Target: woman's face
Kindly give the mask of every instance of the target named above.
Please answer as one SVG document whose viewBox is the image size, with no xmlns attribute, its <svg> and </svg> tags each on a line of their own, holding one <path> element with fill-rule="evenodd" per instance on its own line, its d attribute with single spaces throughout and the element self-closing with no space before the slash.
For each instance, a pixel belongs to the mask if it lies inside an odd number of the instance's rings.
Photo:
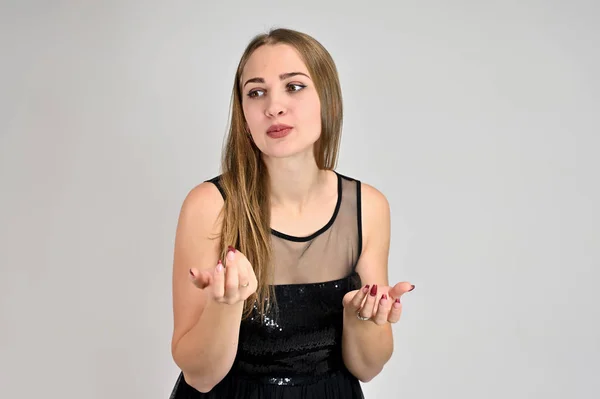
<svg viewBox="0 0 600 399">
<path fill-rule="evenodd" d="M 283 44 L 265 45 L 254 51 L 243 70 L 241 82 L 242 105 L 247 125 L 252 136 L 253 141 L 263 154 L 269 157 L 282 158 L 310 151 L 321 134 L 321 113 L 319 97 L 309 73 L 298 53 L 293 47 Z"/>
</svg>

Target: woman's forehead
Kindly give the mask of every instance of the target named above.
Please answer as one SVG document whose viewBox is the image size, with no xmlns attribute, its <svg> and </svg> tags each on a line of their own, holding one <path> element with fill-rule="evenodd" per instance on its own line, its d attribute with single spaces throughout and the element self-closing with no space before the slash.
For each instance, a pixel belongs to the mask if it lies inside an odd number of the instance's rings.
<svg viewBox="0 0 600 399">
<path fill-rule="evenodd" d="M 275 78 L 282 74 L 293 72 L 301 72 L 309 75 L 307 68 L 301 58 L 299 53 L 293 47 L 283 44 L 275 45 L 264 45 L 255 50 L 248 60 L 244 68 L 242 75 L 243 82 L 244 80 L 258 77 L 266 80 Z"/>
</svg>

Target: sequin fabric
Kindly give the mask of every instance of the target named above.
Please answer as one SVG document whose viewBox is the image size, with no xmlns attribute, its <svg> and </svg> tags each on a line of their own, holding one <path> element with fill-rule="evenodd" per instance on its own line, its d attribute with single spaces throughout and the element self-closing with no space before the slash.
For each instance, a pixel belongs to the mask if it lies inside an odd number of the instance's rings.
<svg viewBox="0 0 600 399">
<path fill-rule="evenodd" d="M 275 287 L 277 306 L 270 309 L 265 317 L 261 318 L 256 312 L 251 318 L 242 321 L 237 356 L 231 373 L 238 375 L 251 376 L 267 383 L 282 385 L 292 385 L 304 383 L 319 376 L 344 369 L 341 353 L 341 342 L 343 322 L 342 317 L 342 298 L 348 291 L 360 288 L 360 277 L 353 272 L 350 276 L 337 280 L 320 283 L 279 285 Z"/>
</svg>

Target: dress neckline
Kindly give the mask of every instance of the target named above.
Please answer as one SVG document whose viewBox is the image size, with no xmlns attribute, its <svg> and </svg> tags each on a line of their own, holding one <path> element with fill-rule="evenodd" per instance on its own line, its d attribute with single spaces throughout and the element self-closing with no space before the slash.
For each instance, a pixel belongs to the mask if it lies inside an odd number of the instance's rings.
<svg viewBox="0 0 600 399">
<path fill-rule="evenodd" d="M 331 170 L 336 174 L 337 180 L 337 199 L 335 208 L 333 213 L 328 222 L 323 226 L 312 234 L 305 236 L 295 236 L 284 233 L 272 228 L 271 229 L 271 233 L 277 237 L 287 240 L 297 242 L 304 242 L 312 240 L 330 228 L 333 224 L 339 212 L 341 204 L 342 198 L 342 179 L 341 175 L 334 170 Z"/>
</svg>

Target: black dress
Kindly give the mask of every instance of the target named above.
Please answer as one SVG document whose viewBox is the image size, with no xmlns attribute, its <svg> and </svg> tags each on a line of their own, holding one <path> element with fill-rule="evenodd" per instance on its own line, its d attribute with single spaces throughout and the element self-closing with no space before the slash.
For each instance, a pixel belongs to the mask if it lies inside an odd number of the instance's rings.
<svg viewBox="0 0 600 399">
<path fill-rule="evenodd" d="M 326 399 L 345 399 L 364 398 L 359 381 L 348 371 L 343 362 L 341 348 L 343 321 L 342 297 L 349 291 L 359 289 L 361 282 L 355 268 L 362 247 L 360 201 L 360 182 L 336 173 L 338 181 L 338 196 L 335 210 L 329 222 L 319 230 L 307 237 L 295 237 L 272 229 L 272 241 L 275 264 L 274 284 L 277 306 L 273 306 L 263 320 L 255 311 L 252 317 L 241 322 L 237 354 L 230 372 L 209 393 L 201 393 L 188 385 L 180 373 L 170 399 L 230 398 L 235 399 L 299 399 L 303 398 Z M 223 192 L 218 177 L 210 180 Z"/>
</svg>

